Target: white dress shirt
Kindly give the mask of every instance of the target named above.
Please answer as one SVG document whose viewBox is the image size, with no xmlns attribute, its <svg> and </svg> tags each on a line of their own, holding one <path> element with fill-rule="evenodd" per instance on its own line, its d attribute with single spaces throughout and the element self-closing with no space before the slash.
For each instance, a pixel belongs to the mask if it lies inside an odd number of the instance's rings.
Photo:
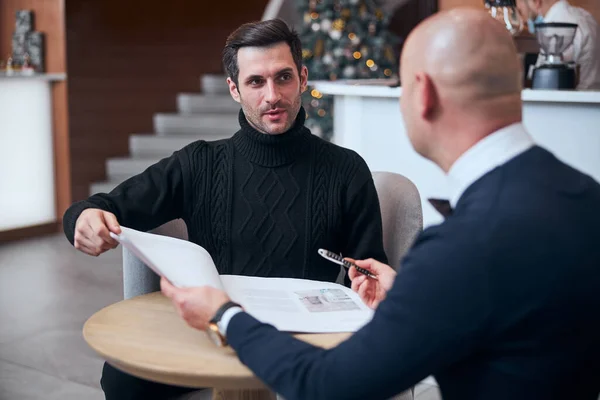
<svg viewBox="0 0 600 400">
<path fill-rule="evenodd" d="M 447 175 L 449 180 L 450 196 L 449 200 L 452 207 L 455 207 L 459 199 L 468 187 L 484 175 L 495 168 L 507 162 L 535 145 L 531 137 L 525 129 L 522 123 L 515 123 L 501 129 L 485 137 L 460 156 L 451 167 Z"/>
<path fill-rule="evenodd" d="M 221 319 L 217 324 L 218 329 L 219 327 L 219 332 L 224 336 L 226 337 L 227 329 L 229 323 L 233 317 L 234 316 L 240 312 L 244 310 L 240 307 L 232 307 L 228 309 L 227 309 L 223 315 L 222 315 Z"/>
<path fill-rule="evenodd" d="M 544 16 L 544 22 L 555 22 L 576 23 L 578 27 L 573 43 L 563 54 L 564 61 L 573 61 L 580 66 L 579 82 L 577 89 L 581 90 L 600 89 L 600 28 L 594 17 L 584 9 L 570 5 L 566 0 L 560 0 L 552 6 Z M 540 55 L 538 60 L 538 64 L 543 63 L 545 57 Z"/>
</svg>

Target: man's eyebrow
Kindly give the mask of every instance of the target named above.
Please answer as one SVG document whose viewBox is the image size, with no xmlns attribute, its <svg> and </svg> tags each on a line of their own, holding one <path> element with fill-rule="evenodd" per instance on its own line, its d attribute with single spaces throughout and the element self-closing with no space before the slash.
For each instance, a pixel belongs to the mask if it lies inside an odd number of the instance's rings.
<svg viewBox="0 0 600 400">
<path fill-rule="evenodd" d="M 254 80 L 259 80 L 264 78 L 260 75 L 254 74 L 256 75 L 251 75 L 245 79 L 246 82 L 250 82 Z"/>
<path fill-rule="evenodd" d="M 293 68 L 289 67 L 288 67 L 286 68 L 285 68 L 277 72 L 276 75 L 281 75 L 285 73 L 293 73 Z"/>
<path fill-rule="evenodd" d="M 289 67 L 287 67 L 282 69 L 275 73 L 275 76 L 280 76 L 286 73 L 293 73 L 293 68 Z M 265 78 L 263 76 L 258 74 L 248 76 L 245 80 L 245 82 L 250 82 L 254 80 L 260 80 Z"/>
</svg>

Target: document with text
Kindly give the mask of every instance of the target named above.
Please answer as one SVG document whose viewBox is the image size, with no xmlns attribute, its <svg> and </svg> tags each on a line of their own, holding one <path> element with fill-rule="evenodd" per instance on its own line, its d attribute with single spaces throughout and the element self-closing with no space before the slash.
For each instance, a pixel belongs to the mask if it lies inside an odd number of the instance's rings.
<svg viewBox="0 0 600 400">
<path fill-rule="evenodd" d="M 334 283 L 292 278 L 267 278 L 233 275 L 220 275 L 209 253 L 203 247 L 188 241 L 139 231 L 121 226 L 122 231 L 120 235 L 111 235 L 155 272 L 165 277 L 177 287 L 194 287 L 208 285 L 225 291 L 232 300 L 242 305 L 245 310 L 259 320 L 273 325 L 281 331 L 315 333 L 353 332 L 359 329 L 372 318 L 373 311 L 365 305 L 357 294 L 347 287 Z"/>
</svg>

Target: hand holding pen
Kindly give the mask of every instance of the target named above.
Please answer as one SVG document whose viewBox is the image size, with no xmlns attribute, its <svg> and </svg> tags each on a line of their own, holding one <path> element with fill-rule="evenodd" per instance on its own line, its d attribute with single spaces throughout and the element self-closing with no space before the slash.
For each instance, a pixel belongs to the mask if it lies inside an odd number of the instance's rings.
<svg viewBox="0 0 600 400">
<path fill-rule="evenodd" d="M 321 256 L 330 261 L 340 265 L 350 270 L 353 266 L 356 271 L 373 279 L 377 279 L 377 277 L 368 270 L 361 268 L 354 264 L 354 260 L 347 258 L 343 258 L 343 256 L 324 249 L 319 249 L 318 252 Z"/>
<path fill-rule="evenodd" d="M 323 249 L 319 249 L 319 254 L 328 260 L 348 268 L 348 275 L 352 282 L 352 290 L 358 293 L 365 304 L 374 310 L 385 297 L 387 292 L 392 286 L 396 276 L 396 272 L 390 267 L 373 259 L 361 260 L 355 260 L 348 258 L 342 258 L 342 256 Z"/>
<path fill-rule="evenodd" d="M 387 293 L 392 287 L 396 277 L 397 273 L 389 266 L 373 259 L 359 260 L 354 261 L 355 265 L 368 271 L 379 278 L 376 280 L 370 279 L 366 276 L 357 272 L 353 267 L 349 271 L 349 277 L 352 282 L 351 289 L 356 292 L 367 306 L 374 309 L 385 299 Z"/>
</svg>

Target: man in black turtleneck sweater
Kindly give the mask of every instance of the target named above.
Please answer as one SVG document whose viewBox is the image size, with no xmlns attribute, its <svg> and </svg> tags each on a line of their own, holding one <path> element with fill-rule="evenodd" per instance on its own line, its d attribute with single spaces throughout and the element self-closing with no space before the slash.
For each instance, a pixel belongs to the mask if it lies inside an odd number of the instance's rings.
<svg viewBox="0 0 600 400">
<path fill-rule="evenodd" d="M 374 258 L 386 262 L 382 241 L 382 227 L 379 203 L 371 174 L 364 160 L 354 152 L 321 140 L 304 127 L 306 115 L 301 105 L 301 94 L 307 86 L 307 70 L 303 65 L 299 37 L 280 20 L 243 25 L 228 38 L 223 57 L 231 95 L 242 107 L 239 116 L 241 128 L 231 139 L 212 142 L 196 141 L 121 184 L 109 194 L 98 194 L 71 206 L 64 216 L 64 230 L 70 242 L 86 254 L 97 255 L 117 245 L 108 232 L 120 233 L 120 225 L 140 230 L 149 230 L 181 217 L 187 225 L 189 240 L 202 246 L 211 254 L 220 273 L 272 277 L 287 277 L 335 281 L 340 267 L 318 256 L 317 249 L 323 248 L 359 259 Z M 125 374 L 105 364 L 101 385 L 108 399 L 165 399 L 190 390 L 146 381 Z"/>
</svg>

